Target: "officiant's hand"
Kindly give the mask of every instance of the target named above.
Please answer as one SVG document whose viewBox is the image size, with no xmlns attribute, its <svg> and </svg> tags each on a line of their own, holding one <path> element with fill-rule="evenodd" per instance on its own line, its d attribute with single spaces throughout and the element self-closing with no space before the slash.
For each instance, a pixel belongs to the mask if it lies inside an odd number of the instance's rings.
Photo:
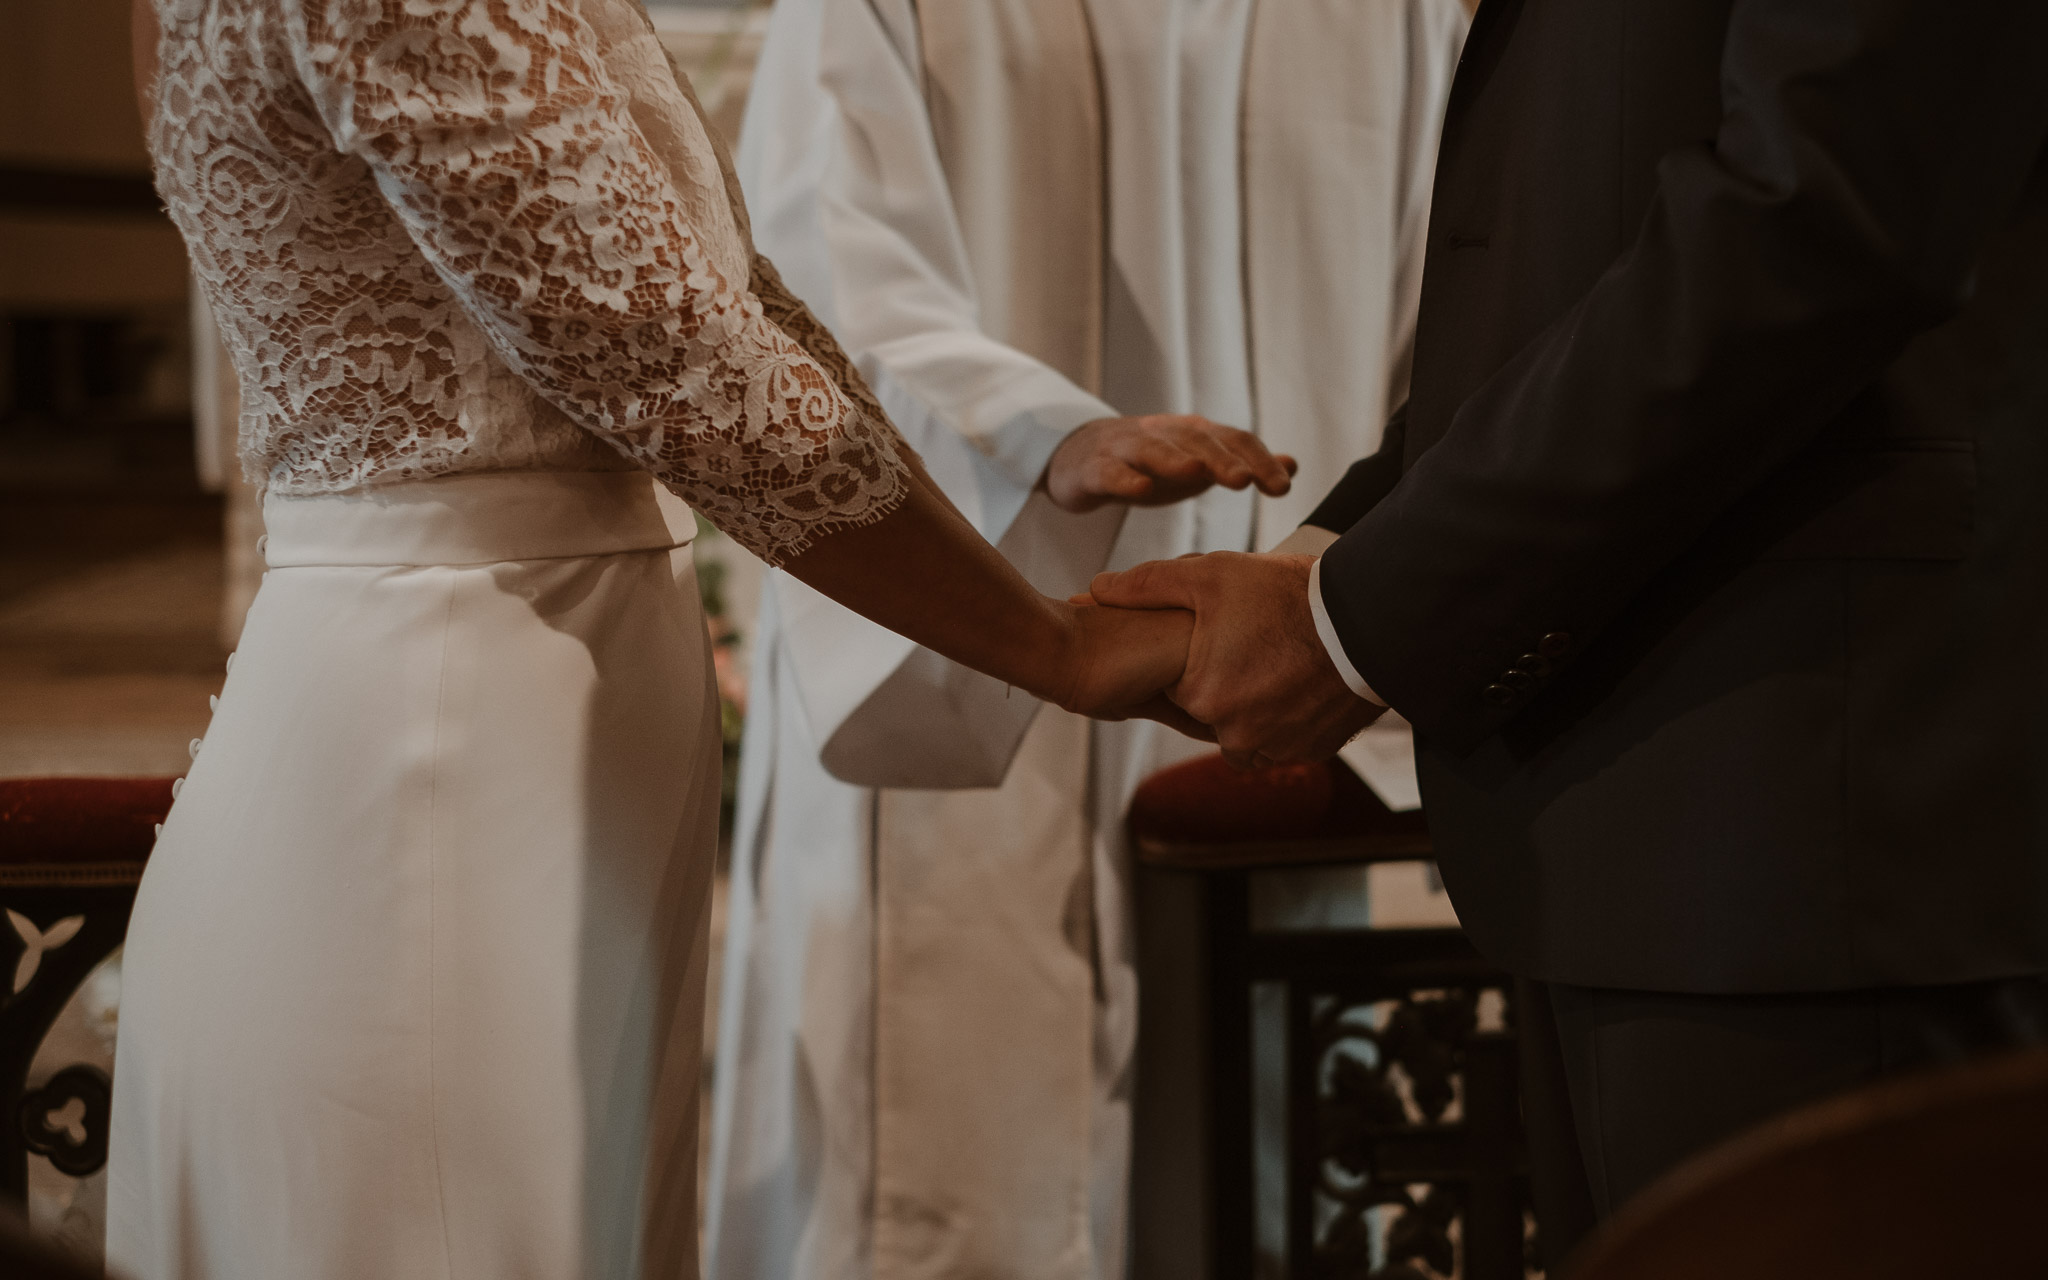
<svg viewBox="0 0 2048 1280">
<path fill-rule="evenodd" d="M 1290 456 L 1273 454 L 1252 434 L 1193 415 L 1148 415 L 1096 419 L 1073 430 L 1052 455 L 1043 482 L 1054 503 L 1068 512 L 1086 513 L 1114 501 L 1144 506 L 1166 505 L 1194 496 L 1217 484 L 1240 490 L 1252 485 L 1271 497 L 1287 493 L 1297 464 Z"/>
<path fill-rule="evenodd" d="M 1090 587 L 1094 601 L 1127 610 L 1192 610 L 1194 623 L 1185 672 L 1166 692 L 1176 705 L 1212 729 L 1226 759 L 1239 767 L 1320 760 L 1333 754 L 1387 709 L 1353 694 L 1331 662 L 1317 634 L 1306 596 L 1312 556 L 1224 552 L 1142 564 L 1123 572 L 1099 574 Z"/>
</svg>

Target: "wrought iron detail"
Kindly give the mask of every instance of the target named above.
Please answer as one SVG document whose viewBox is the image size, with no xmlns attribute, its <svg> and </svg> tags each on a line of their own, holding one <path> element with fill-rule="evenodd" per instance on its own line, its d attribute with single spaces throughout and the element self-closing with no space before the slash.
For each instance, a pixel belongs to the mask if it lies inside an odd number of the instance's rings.
<svg viewBox="0 0 2048 1280">
<path fill-rule="evenodd" d="M 1296 1000 L 1295 1042 L 1307 1050 L 1292 1090 L 1318 1140 L 1312 1150 L 1297 1150 L 1296 1228 L 1312 1262 L 1305 1274 L 1337 1280 L 1430 1280 L 1454 1276 L 1515 1276 L 1528 1274 L 1526 1172 L 1518 1125 L 1508 985 L 1496 983 L 1406 992 L 1388 999 L 1373 993 L 1308 993 Z"/>
<path fill-rule="evenodd" d="M 7 994 L 9 999 L 23 992 L 34 979 L 45 954 L 62 947 L 74 938 L 84 923 L 84 916 L 69 916 L 52 923 L 47 930 L 38 928 L 32 920 L 18 911 L 9 908 L 5 914 L 22 947 Z"/>
<path fill-rule="evenodd" d="M 1257 1218 L 1252 1162 L 1250 992 L 1255 984 L 1282 988 L 1286 1011 L 1286 1215 L 1284 1275 L 1292 1280 L 1520 1280 L 1542 1273 L 1533 1261 L 1526 1156 L 1521 1129 L 1511 981 L 1477 954 L 1458 929 L 1334 929 L 1267 933 L 1249 928 L 1247 879 L 1241 871 L 1205 877 L 1213 1028 L 1215 1197 L 1212 1252 L 1217 1275 L 1254 1275 L 1253 1224 Z"/>
<path fill-rule="evenodd" d="M 0 1069 L 0 1202 L 25 1205 L 30 1154 L 44 1154 L 63 1173 L 81 1177 L 102 1167 L 106 1159 L 110 1090 L 105 1073 L 86 1066 L 65 1067 L 32 1092 L 27 1080 L 37 1052 L 64 1007 L 94 969 L 122 943 L 127 928 L 139 866 L 100 882 L 50 883 L 56 876 L 10 875 L 0 881 L 0 904 L 8 919 L 0 928 Z"/>
<path fill-rule="evenodd" d="M 45 1156 L 60 1171 L 72 1177 L 87 1177 L 106 1165 L 111 1111 L 111 1080 L 107 1073 L 91 1065 L 74 1065 L 58 1071 L 40 1088 L 22 1095 L 16 1117 L 23 1144 L 28 1151 Z"/>
</svg>

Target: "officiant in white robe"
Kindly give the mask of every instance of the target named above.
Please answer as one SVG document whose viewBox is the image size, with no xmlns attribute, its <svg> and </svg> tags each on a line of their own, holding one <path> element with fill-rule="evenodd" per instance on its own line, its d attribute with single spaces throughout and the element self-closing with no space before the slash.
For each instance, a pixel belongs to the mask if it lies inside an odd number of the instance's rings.
<svg viewBox="0 0 2048 1280">
<path fill-rule="evenodd" d="M 778 0 L 755 76 L 738 162 L 758 244 L 855 357 L 890 413 L 961 510 L 1044 591 L 1074 592 L 1100 569 L 1204 550 L 1266 548 L 1286 536 L 1351 462 L 1371 452 L 1405 385 L 1437 132 L 1466 17 L 1453 0 Z M 1148 721 L 1091 725 L 937 659 L 776 573 L 764 593 L 739 797 L 714 1085 L 706 1240 L 711 1280 L 1120 1277 L 1127 1272 L 1137 990 L 1124 807 L 1138 781 L 1204 747 Z M 1172 507 L 1060 511 L 1038 483 L 1062 438 L 1094 418 L 1182 412 L 1249 429 L 1301 465 L 1292 493 L 1277 500 L 1219 488 Z M 1403 801 L 1399 741 L 1377 747 L 1389 798 Z"/>
</svg>

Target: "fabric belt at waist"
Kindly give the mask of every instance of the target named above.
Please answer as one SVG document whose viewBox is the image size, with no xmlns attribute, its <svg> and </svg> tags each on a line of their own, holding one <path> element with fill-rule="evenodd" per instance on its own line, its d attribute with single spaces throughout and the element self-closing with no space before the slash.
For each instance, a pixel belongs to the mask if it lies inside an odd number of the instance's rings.
<svg viewBox="0 0 2048 1280">
<path fill-rule="evenodd" d="M 263 506 L 266 535 L 263 557 L 271 568 L 358 565 L 456 565 L 598 556 L 678 548 L 692 541 L 696 523 L 689 507 L 642 471 L 620 472 L 513 472 L 464 475 L 388 484 L 342 494 L 266 495 Z"/>
</svg>

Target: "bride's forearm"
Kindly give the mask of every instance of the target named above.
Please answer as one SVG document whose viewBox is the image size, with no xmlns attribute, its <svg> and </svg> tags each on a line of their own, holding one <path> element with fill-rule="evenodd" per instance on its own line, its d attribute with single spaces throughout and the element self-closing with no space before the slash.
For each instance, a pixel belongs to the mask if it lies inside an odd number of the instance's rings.
<svg viewBox="0 0 2048 1280">
<path fill-rule="evenodd" d="M 790 574 L 850 609 L 945 656 L 1055 702 L 1069 702 L 1077 638 L 1070 608 L 1040 594 L 961 516 L 916 462 L 912 462 L 909 494 L 898 508 L 874 523 L 823 537 L 784 566 Z"/>
</svg>

